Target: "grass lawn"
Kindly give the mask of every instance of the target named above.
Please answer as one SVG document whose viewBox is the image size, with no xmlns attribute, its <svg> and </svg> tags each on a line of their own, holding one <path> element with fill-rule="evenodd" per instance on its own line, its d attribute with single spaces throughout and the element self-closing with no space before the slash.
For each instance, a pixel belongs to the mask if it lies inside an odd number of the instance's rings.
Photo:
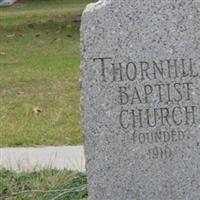
<svg viewBox="0 0 200 200">
<path fill-rule="evenodd" d="M 87 196 L 86 182 L 86 178 L 84 174 L 80 173 L 71 172 L 63 170 L 64 171 L 50 170 L 45 170 L 38 172 L 25 173 L 25 172 L 21 173 L 17 173 L 5 170 L 0 170 L 0 199 L 5 200 L 64 200 L 86 200 Z"/>
<path fill-rule="evenodd" d="M 0 146 L 24 146 L 47 145 L 72 145 L 79 144 L 83 141 L 80 132 L 79 92 L 79 65 L 80 61 L 79 56 L 79 21 L 81 12 L 85 6 L 91 0 L 55 0 L 39 1 L 35 1 L 16 4 L 14 7 L 4 8 L 0 8 Z"/>
</svg>

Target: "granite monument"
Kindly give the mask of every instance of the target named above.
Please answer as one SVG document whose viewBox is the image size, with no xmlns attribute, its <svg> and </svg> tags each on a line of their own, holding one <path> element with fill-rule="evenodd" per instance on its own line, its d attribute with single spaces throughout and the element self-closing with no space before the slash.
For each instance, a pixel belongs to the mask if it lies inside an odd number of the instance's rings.
<svg viewBox="0 0 200 200">
<path fill-rule="evenodd" d="M 81 99 L 82 119 L 89 190 L 89 200 L 200 200 L 200 194 L 200 2 L 192 0 L 104 0 L 87 6 L 82 16 L 81 35 Z"/>
</svg>

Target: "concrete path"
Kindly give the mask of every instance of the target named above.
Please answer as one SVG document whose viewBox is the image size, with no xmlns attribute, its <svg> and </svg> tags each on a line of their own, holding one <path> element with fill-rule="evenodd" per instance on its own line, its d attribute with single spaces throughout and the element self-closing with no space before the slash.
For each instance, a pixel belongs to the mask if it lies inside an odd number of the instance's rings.
<svg viewBox="0 0 200 200">
<path fill-rule="evenodd" d="M 0 148 L 0 167 L 1 167 L 12 170 L 21 171 L 27 171 L 40 170 L 45 168 L 62 169 L 66 169 L 84 172 L 85 170 L 85 162 L 83 146 L 62 146 L 60 147 L 48 147 L 26 148 Z"/>
</svg>

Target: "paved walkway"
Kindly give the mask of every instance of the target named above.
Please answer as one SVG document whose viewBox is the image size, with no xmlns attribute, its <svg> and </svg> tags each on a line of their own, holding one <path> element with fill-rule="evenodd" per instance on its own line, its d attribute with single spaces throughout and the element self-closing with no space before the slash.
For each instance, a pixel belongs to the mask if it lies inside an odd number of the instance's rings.
<svg viewBox="0 0 200 200">
<path fill-rule="evenodd" d="M 30 171 L 43 169 L 45 168 L 62 169 L 77 170 L 83 172 L 85 171 L 85 163 L 83 146 L 63 146 L 59 147 L 48 147 L 26 148 L 0 148 L 0 167 L 4 167 L 4 168 L 13 170 L 22 171 Z"/>
</svg>

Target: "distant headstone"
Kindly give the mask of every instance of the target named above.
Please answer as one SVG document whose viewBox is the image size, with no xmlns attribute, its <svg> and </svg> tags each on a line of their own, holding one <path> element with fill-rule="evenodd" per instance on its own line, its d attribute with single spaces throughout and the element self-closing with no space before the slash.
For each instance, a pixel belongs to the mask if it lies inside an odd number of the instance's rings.
<svg viewBox="0 0 200 200">
<path fill-rule="evenodd" d="M 200 194 L 200 2 L 192 0 L 105 0 L 89 5 L 83 13 L 81 32 L 81 101 L 86 160 L 86 166 L 88 175 L 89 195 L 89 200 L 200 200 Z"/>
<path fill-rule="evenodd" d="M 14 4 L 16 1 L 17 0 L 0 0 L 0 8 L 2 5 L 2 7 L 6 6 L 10 6 Z"/>
</svg>

